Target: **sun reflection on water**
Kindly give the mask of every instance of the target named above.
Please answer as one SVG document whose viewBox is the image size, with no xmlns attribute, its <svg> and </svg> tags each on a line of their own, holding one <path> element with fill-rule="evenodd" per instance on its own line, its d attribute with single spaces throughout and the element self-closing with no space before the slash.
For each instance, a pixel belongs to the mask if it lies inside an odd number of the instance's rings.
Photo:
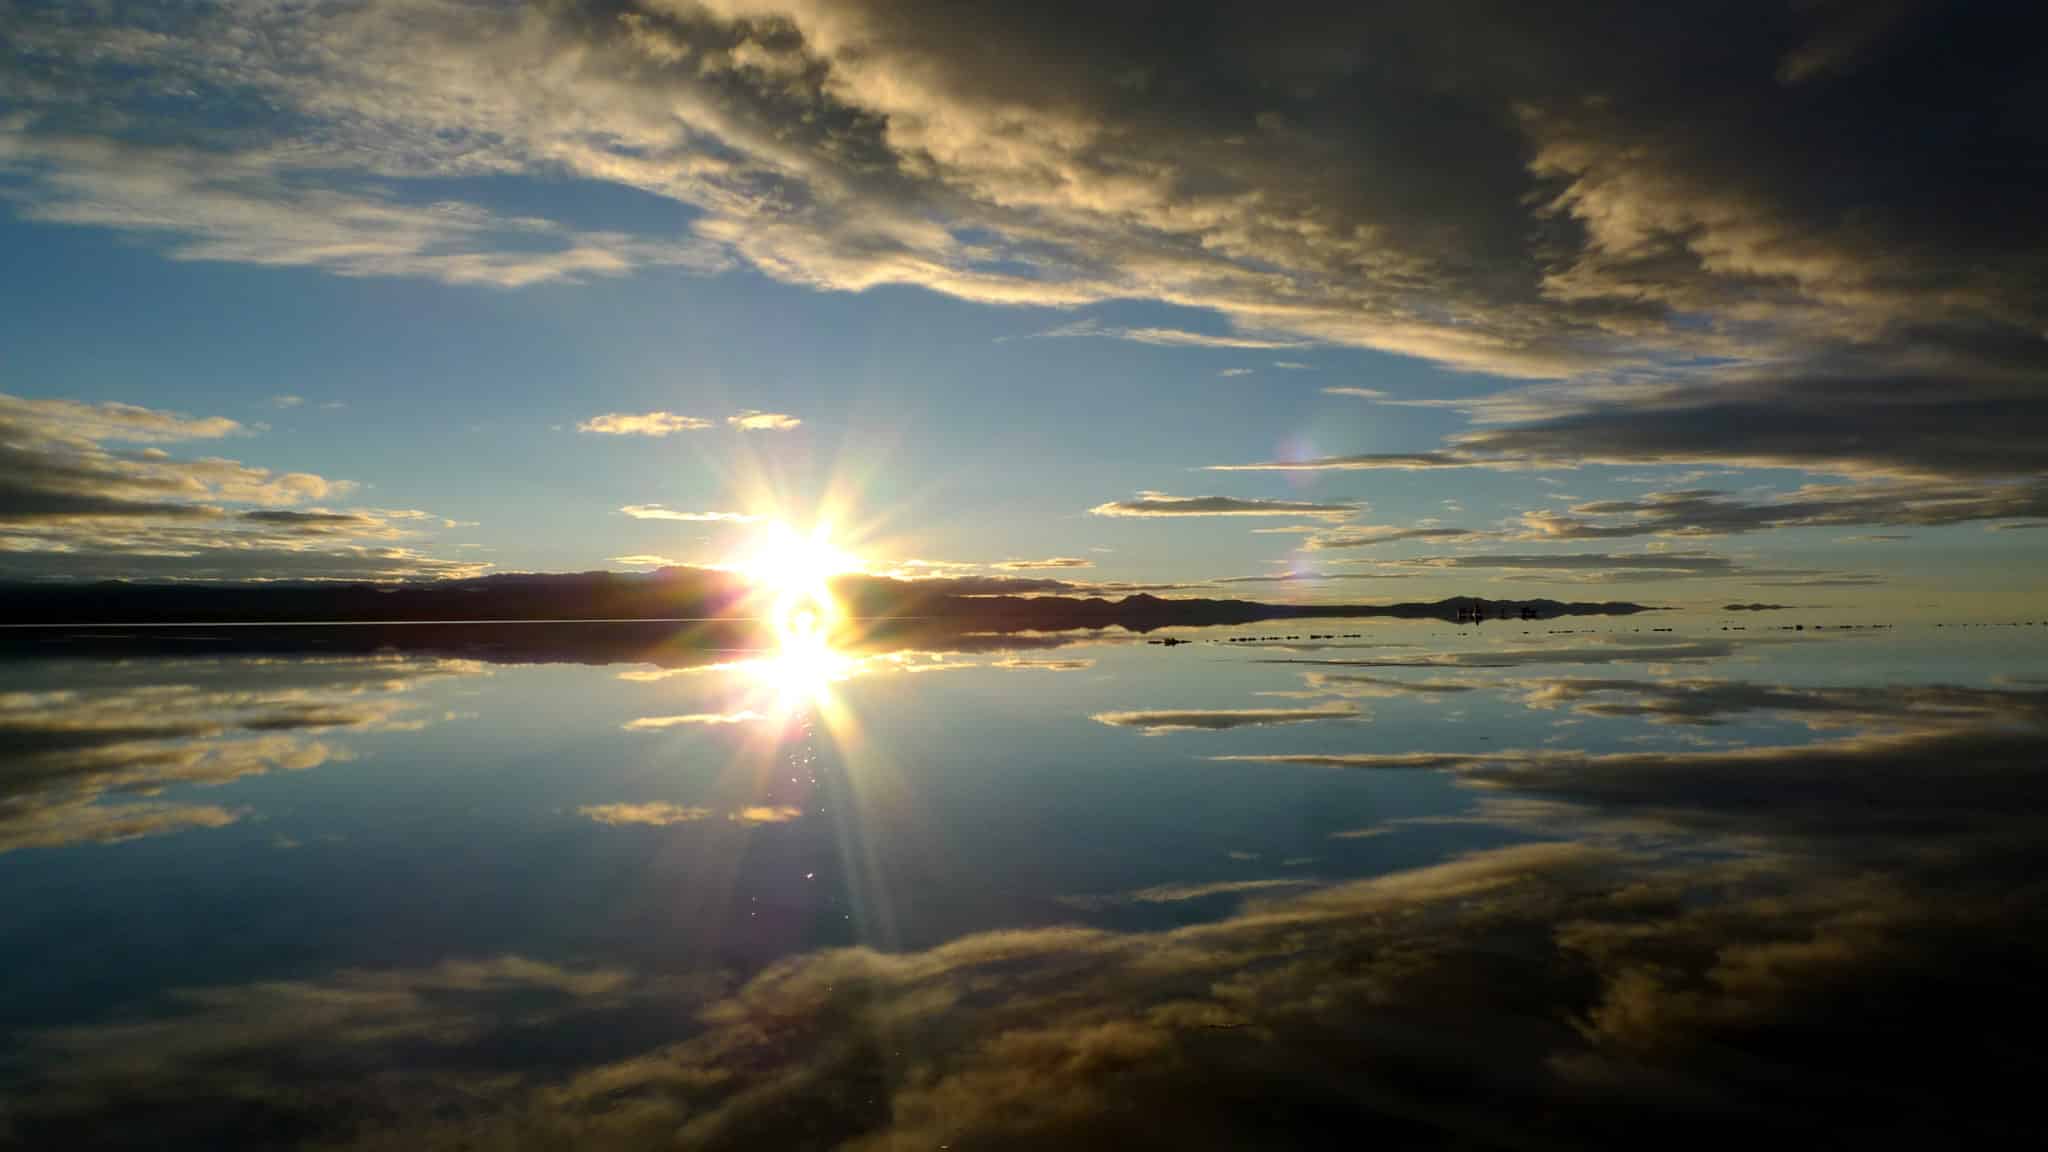
<svg viewBox="0 0 2048 1152">
<path fill-rule="evenodd" d="M 749 665 L 753 678 L 776 694 L 778 713 L 786 715 L 818 708 L 830 719 L 831 685 L 852 676 L 859 662 L 838 647 L 845 627 L 845 614 L 832 588 L 833 577 L 859 569 L 857 559 L 831 544 L 829 524 L 821 522 L 806 534 L 778 521 L 770 526 L 740 568 L 767 600 L 765 616 L 775 642 L 774 653 Z"/>
</svg>

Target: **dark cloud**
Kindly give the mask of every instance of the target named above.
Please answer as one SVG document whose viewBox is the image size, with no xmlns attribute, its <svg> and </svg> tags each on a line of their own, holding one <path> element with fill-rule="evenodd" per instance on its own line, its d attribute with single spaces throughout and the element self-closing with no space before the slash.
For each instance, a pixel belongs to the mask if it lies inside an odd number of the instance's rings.
<svg viewBox="0 0 2048 1152">
<path fill-rule="evenodd" d="M 1293 754 L 1224 757 L 1230 760 L 1352 768 L 1449 770 L 1477 788 L 1569 804 L 1602 819 L 1734 836 L 1769 834 L 1827 841 L 1838 851 L 1912 855 L 1929 839 L 2025 836 L 2032 797 L 2039 796 L 2048 746 L 2048 694 L 2033 690 L 1941 686 L 1812 688 L 1720 681 L 1664 682 L 1557 680 L 1531 686 L 1532 704 L 1564 706 L 1587 715 L 1646 718 L 1666 724 L 1707 725 L 1756 711 L 1788 716 L 1818 728 L 1851 728 L 1855 735 L 1808 744 L 1595 754 L 1575 751 L 1519 750 L 1410 756 L 1369 753 Z M 1547 821 L 1558 814 L 1536 810 Z"/>
<path fill-rule="evenodd" d="M 308 473 L 280 473 L 217 457 L 184 458 L 158 445 L 215 440 L 247 431 L 230 419 L 194 417 L 135 406 L 0 396 L 0 578 L 59 579 L 393 579 L 475 574 L 488 565 L 438 559 L 419 552 L 406 541 L 439 520 L 417 510 L 369 509 L 338 511 L 311 505 L 349 493 L 354 485 Z"/>
<path fill-rule="evenodd" d="M 1489 569 L 1536 574 L 1537 578 L 1566 582 L 1585 583 L 1741 578 L 1754 585 L 1840 585 L 1884 583 L 1880 575 L 1754 566 L 1737 558 L 1698 551 L 1648 551 L 1628 553 L 1492 553 L 1420 557 L 1378 562 L 1383 570 L 1411 569 L 1415 571 Z"/>
<path fill-rule="evenodd" d="M 0 852 L 77 843 L 107 843 L 197 827 L 216 827 L 236 822 L 240 812 L 216 805 L 144 801 L 174 787 L 218 785 L 274 771 L 303 770 L 350 757 L 328 734 L 392 729 L 421 723 L 406 690 L 425 680 L 480 672 L 476 665 L 448 660 L 367 657 L 261 668 L 246 661 L 210 662 L 146 661 L 128 665 L 34 663 L 31 687 L 0 686 Z"/>
<path fill-rule="evenodd" d="M 2033 1122 L 2003 1077 L 2026 1069 L 2041 907 L 2036 894 L 1958 900 L 1940 865 L 1876 876 L 1783 860 L 1670 866 L 1582 843 L 1516 846 L 1248 905 L 1232 917 L 1169 932 L 1126 934 L 1071 927 L 977 934 L 917 953 L 841 949 L 791 957 L 739 984 L 504 956 L 191 990 L 152 1013 L 27 1037 L 11 1120 L 31 1140 L 59 1144 L 150 1101 L 155 1137 L 222 1131 L 222 1109 L 340 1147 L 571 1145 L 590 1148 L 926 1147 L 1201 1148 L 1350 1145 L 1362 1138 L 1420 1148 L 1609 1146 L 1656 1131 L 1678 1147 L 1719 1147 L 1734 1139 L 1848 1137 L 1870 1146 L 1920 1147 L 1963 1133 L 2023 1141 Z M 531 1077 L 504 1075 L 502 1052 L 565 1049 L 579 1056 Z M 1216 885 L 1168 885 L 1128 895 L 1172 901 L 1230 894 Z M 674 1021 L 667 1039 L 649 1043 L 647 1021 Z"/>
<path fill-rule="evenodd" d="M 842 291 L 908 283 L 971 300 L 1066 307 L 1137 297 L 1215 311 L 1229 332 L 1080 324 L 1070 329 L 1167 344 L 1248 347 L 1321 341 L 1368 346 L 1498 374 L 1655 384 L 1624 401 L 1531 402 L 1520 420 L 1467 433 L 1440 452 L 1355 456 L 1261 467 L 1409 467 L 1694 460 L 1957 479 L 2041 474 L 2048 252 L 2036 224 L 2048 98 L 2039 39 L 2023 5 L 1733 5 L 1693 11 L 1604 2 L 1555 13 L 1481 0 L 1408 9 L 1196 5 L 1164 23 L 1146 7 L 724 0 L 701 6 L 564 0 L 526 10 L 449 2 L 335 10 L 198 9 L 148 15 L 10 8 L 0 93 L 19 109 L 0 137 L 18 211 L 35 220 L 146 235 L 178 258 L 285 264 L 506 286 L 743 259 L 776 279 Z M 600 232 L 451 199 L 435 180 L 482 172 L 559 174 L 634 187 L 697 212 L 689 236 Z M 200 123 L 191 108 L 249 110 Z"/>
<path fill-rule="evenodd" d="M 1579 714 L 1607 717 L 1641 717 L 1660 724 L 1719 725 L 1733 717 L 1759 712 L 1793 717 L 1823 727 L 1939 724 L 1958 726 L 2001 723 L 2041 711 L 2034 694 L 1940 685 L 1815 688 L 1708 679 L 1677 679 L 1652 681 L 1561 678 L 1527 682 L 1523 704 L 1532 708 L 1567 707 Z"/>
<path fill-rule="evenodd" d="M 297 528 L 311 532 L 371 528 L 377 526 L 377 521 L 372 517 L 356 513 L 337 513 L 321 511 L 301 511 L 286 509 L 261 509 L 242 513 L 240 518 L 248 522 Z"/>
<path fill-rule="evenodd" d="M 1446 451 L 1403 453 L 1371 453 L 1342 456 L 1308 457 L 1296 460 L 1278 460 L 1241 464 L 1223 464 L 1206 466 L 1208 471 L 1315 471 L 1392 470 L 1425 470 L 1439 468 L 1458 468 L 1507 466 Z"/>
</svg>

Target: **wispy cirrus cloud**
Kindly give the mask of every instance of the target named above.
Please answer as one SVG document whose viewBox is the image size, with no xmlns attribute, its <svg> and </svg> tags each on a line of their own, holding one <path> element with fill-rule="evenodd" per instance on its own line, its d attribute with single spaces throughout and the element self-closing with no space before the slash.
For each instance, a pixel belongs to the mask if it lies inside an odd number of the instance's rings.
<svg viewBox="0 0 2048 1152">
<path fill-rule="evenodd" d="M 1347 503 L 1309 502 L 1274 499 L 1215 496 L 1178 497 L 1148 490 L 1133 499 L 1104 503 L 1089 510 L 1097 516 L 1122 517 L 1230 516 L 1306 516 L 1342 519 L 1358 511 L 1358 505 Z"/>
<path fill-rule="evenodd" d="M 749 710 L 718 713 L 695 713 L 640 717 L 627 722 L 621 727 L 630 731 L 655 731 L 681 727 L 723 726 L 755 722 L 771 719 L 767 715 Z"/>
<path fill-rule="evenodd" d="M 1012 559 L 993 563 L 988 567 L 1008 571 L 1020 571 L 1074 569 L 1092 567 L 1094 563 L 1086 558 L 1058 556 L 1039 559 Z"/>
<path fill-rule="evenodd" d="M 637 504 L 620 507 L 619 512 L 634 519 L 713 523 L 752 523 L 758 521 L 759 517 L 746 513 L 715 511 L 691 511 L 672 509 L 660 504 Z"/>
<path fill-rule="evenodd" d="M 1245 727 L 1261 727 L 1359 718 L 1362 714 L 1354 705 L 1329 704 L 1308 708 L 1203 709 L 1172 709 L 1100 712 L 1090 718 L 1105 725 L 1140 729 L 1148 734 L 1189 731 L 1221 731 Z"/>
<path fill-rule="evenodd" d="M 1312 551 L 1363 548 L 1382 544 L 1421 541 L 1448 543 L 1472 542 L 1499 537 L 1499 533 L 1451 527 L 1423 527 L 1403 528 L 1391 526 L 1359 525 L 1318 532 L 1304 540 L 1302 548 Z"/>
<path fill-rule="evenodd" d="M 638 237 L 616 232 L 579 230 L 548 219 L 500 213 L 473 202 L 403 198 L 378 183 L 338 171 L 310 171 L 290 147 L 215 149 L 36 130 L 33 120 L 0 119 L 0 170 L 12 174 L 21 186 L 19 210 L 30 219 L 44 223 L 109 229 L 156 241 L 171 259 L 319 268 L 349 277 L 406 277 L 506 288 L 624 275 L 639 268 L 669 266 L 709 273 L 730 260 L 717 246 L 695 238 Z"/>
<path fill-rule="evenodd" d="M 1253 335 L 1206 333 L 1170 327 L 1110 327 L 1091 320 L 1082 320 L 1034 334 L 1033 338 L 1106 338 L 1156 346 L 1245 350 L 1264 350 L 1305 347 L 1309 343 L 1298 339 L 1276 338 Z M 1238 374 L 1247 370 L 1225 370 L 1225 375 Z"/>
</svg>

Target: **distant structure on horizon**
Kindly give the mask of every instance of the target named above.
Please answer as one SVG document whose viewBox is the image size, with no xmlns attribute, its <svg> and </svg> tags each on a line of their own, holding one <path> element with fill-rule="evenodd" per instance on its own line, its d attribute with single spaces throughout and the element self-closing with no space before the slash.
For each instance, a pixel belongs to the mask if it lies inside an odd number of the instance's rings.
<svg viewBox="0 0 2048 1152">
<path fill-rule="evenodd" d="M 1458 605 L 1455 619 L 1459 623 L 1479 623 L 1489 619 L 1507 620 L 1511 619 L 1536 620 L 1543 618 L 1534 604 L 1501 603 L 1496 605 L 1479 599 Z"/>
</svg>

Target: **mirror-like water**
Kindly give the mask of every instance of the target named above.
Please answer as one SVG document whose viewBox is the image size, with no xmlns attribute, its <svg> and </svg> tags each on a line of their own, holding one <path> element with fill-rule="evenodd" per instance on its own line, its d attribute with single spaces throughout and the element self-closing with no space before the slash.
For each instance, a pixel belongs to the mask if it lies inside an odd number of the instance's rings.
<svg viewBox="0 0 2048 1152">
<path fill-rule="evenodd" d="M 913 650 L 789 656 L 662 647 L 610 664 L 420 652 L 300 656 L 219 649 L 0 662 L 0 1138 L 30 1145 L 873 1148 L 1399 1144 L 1542 1147 L 1612 1141 L 1712 1142 L 1732 1133 L 1969 1144 L 2033 1131 L 2001 1076 L 2031 1066 L 2033 982 L 2043 960 L 2042 803 L 2048 796 L 2048 637 L 2041 628 L 1782 631 L 1702 619 L 1549 626 L 1374 623 L 1353 639 L 1213 643 L 1275 629 L 1194 632 L 1177 648 L 1120 636 L 967 639 Z"/>
</svg>

